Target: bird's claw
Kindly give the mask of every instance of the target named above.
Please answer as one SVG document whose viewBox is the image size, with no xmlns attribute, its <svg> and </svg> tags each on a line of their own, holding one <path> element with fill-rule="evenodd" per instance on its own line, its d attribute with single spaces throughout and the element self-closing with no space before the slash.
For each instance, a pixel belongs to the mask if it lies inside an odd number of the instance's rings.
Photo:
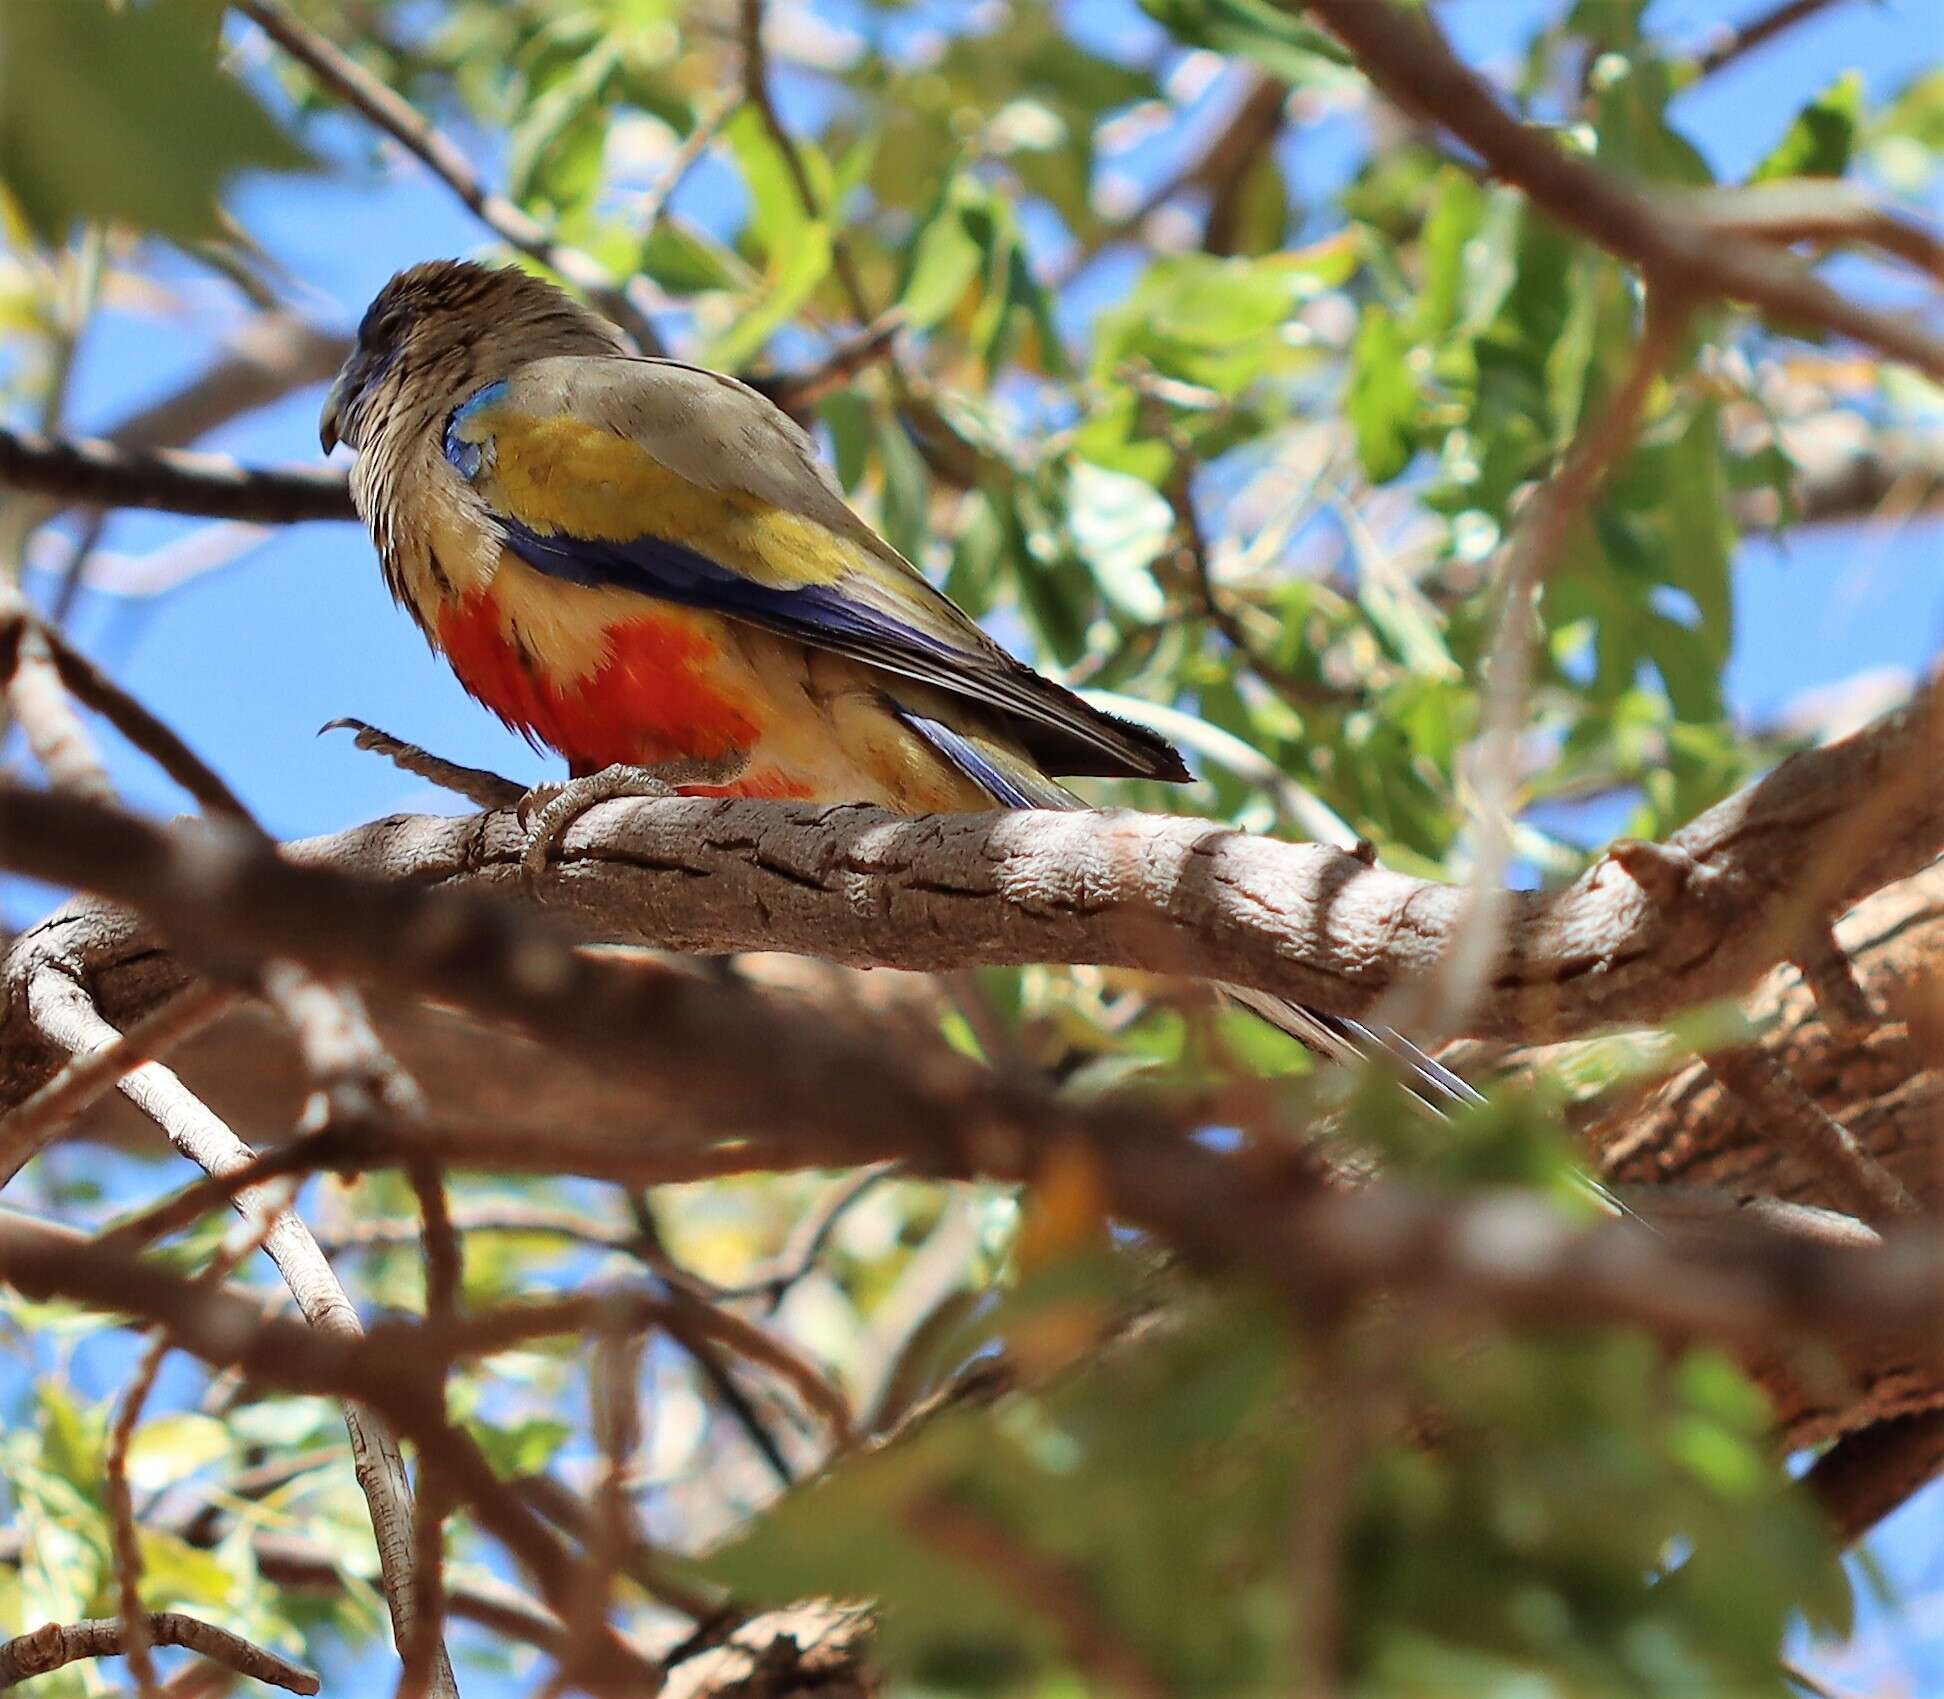
<svg viewBox="0 0 1944 1699">
<path fill-rule="evenodd" d="M 529 894 L 538 898 L 551 853 L 574 821 L 599 803 L 623 797 L 662 799 L 679 794 L 683 786 L 727 784 L 747 767 L 747 752 L 734 750 L 726 756 L 650 767 L 619 764 L 560 782 L 543 783 L 528 790 L 515 805 L 516 818 L 528 837 L 521 860 L 521 879 Z"/>
</svg>

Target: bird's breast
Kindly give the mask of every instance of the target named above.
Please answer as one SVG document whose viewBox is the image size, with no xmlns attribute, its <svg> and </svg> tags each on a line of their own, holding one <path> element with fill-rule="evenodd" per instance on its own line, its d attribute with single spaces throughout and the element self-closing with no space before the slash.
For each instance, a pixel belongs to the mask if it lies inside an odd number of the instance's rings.
<svg viewBox="0 0 1944 1699">
<path fill-rule="evenodd" d="M 639 602 L 622 618 L 591 606 L 576 619 L 570 605 L 526 615 L 490 588 L 447 603 L 435 617 L 438 642 L 465 688 L 512 727 L 562 753 L 578 768 L 710 759 L 761 745 L 767 732 L 767 706 L 718 619 L 673 607 L 640 611 Z"/>
</svg>

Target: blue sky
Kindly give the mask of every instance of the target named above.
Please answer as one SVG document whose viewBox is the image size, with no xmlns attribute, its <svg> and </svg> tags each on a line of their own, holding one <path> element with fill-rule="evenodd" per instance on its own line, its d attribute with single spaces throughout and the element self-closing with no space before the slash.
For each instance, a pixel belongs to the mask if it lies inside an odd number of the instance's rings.
<svg viewBox="0 0 1944 1699">
<path fill-rule="evenodd" d="M 533 780 L 558 771 L 467 699 L 385 595 L 364 533 L 348 525 L 315 525 L 278 533 L 235 563 L 153 599 L 84 592 L 72 622 L 79 640 L 215 763 L 280 836 L 320 833 L 394 810 L 455 805 L 317 728 L 337 715 L 357 715 L 451 757 Z M 1944 527 L 1931 520 L 1880 535 L 1830 529 L 1746 546 L 1736 577 L 1737 642 L 1728 684 L 1735 709 L 1752 720 L 1766 720 L 1804 692 L 1884 667 L 1920 670 L 1944 652 Z M 345 168 L 312 180 L 246 184 L 234 199 L 242 221 L 289 271 L 301 306 L 323 322 L 348 328 L 392 270 L 421 258 L 481 251 L 481 230 L 444 190 L 416 169 L 372 167 L 363 131 L 333 119 L 316 132 L 322 149 Z M 1679 121 L 1724 176 L 1734 177 L 1767 150 L 1805 99 L 1852 66 L 1881 94 L 1935 55 L 1939 31 L 1935 0 L 1840 5 L 1682 99 Z M 1828 1666 L 1858 1691 L 1944 1692 L 1944 1496 L 1934 1490 L 1895 1516 L 1871 1549 L 1901 1608 L 1862 1588 L 1858 1638 Z M 201 272 L 165 266 L 184 297 L 179 320 L 106 312 L 83 345 L 70 417 L 75 430 L 100 430 L 201 370 L 233 308 L 226 292 Z M 255 462 L 315 462 L 318 390 L 236 422 L 207 444 Z M 1507 64 L 1527 22 L 1556 8 L 1523 0 L 1451 0 L 1439 14 L 1474 62 Z M 104 547 L 141 556 L 201 530 L 197 521 L 124 513 L 111 521 Z M 1068 11 L 1087 39 L 1137 46 L 1154 28 L 1122 0 L 1086 0 Z M 1745 15 L 1758 7 L 1665 0 L 1649 22 L 1680 40 L 1703 36 L 1722 14 Z M 113 751 L 118 778 L 137 806 L 174 811 L 185 801 L 127 750 Z M 1315 183 L 1342 169 L 1356 140 L 1352 130 L 1289 141 Z M 811 86 L 790 89 L 792 107 L 810 117 L 820 104 Z M 1107 266 L 1097 289 L 1109 292 L 1127 272 Z M 473 1680 L 468 1693 L 502 1691 Z"/>
</svg>

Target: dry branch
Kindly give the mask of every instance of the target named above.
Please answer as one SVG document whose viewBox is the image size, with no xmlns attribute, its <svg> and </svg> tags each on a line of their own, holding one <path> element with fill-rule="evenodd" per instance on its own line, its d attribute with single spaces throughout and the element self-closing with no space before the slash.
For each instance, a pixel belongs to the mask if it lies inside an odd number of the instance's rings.
<svg viewBox="0 0 1944 1699">
<path fill-rule="evenodd" d="M 132 1068 L 166 1053 L 169 1048 L 223 1013 L 234 1001 L 234 993 L 223 987 L 205 984 L 190 988 L 156 1010 L 114 1041 L 74 1056 L 45 1085 L 0 1118 L 0 1187 L 4 1187 L 34 1155 L 60 1135 L 68 1123 L 100 1096 L 113 1089 Z"/>
<path fill-rule="evenodd" d="M 1782 0 L 1779 4 L 1739 25 L 1730 27 L 1700 55 L 1698 70 L 1702 77 L 1714 74 L 1815 14 L 1828 9 L 1837 0 Z"/>
<path fill-rule="evenodd" d="M 179 450 L 128 451 L 100 439 L 46 437 L 33 432 L 0 429 L 0 485 L 62 502 L 107 507 L 138 507 L 183 514 L 271 523 L 355 519 L 348 484 L 344 474 L 326 469 L 265 470 L 246 468 L 226 456 Z"/>
<path fill-rule="evenodd" d="M 151 1644 L 186 1648 L 249 1677 L 304 1695 L 318 1694 L 321 1685 L 316 1674 L 219 1627 L 179 1612 L 152 1612 L 146 1619 Z M 122 1655 L 125 1649 L 122 1623 L 116 1619 L 93 1619 L 64 1625 L 51 1623 L 0 1644 L 0 1688 L 7 1688 L 81 1660 Z"/>
<path fill-rule="evenodd" d="M 1944 1472 L 1944 1408 L 1889 1420 L 1842 1439 L 1814 1463 L 1804 1479 L 1830 1517 L 1838 1538 L 1845 1546 L 1854 1544 L 1911 1495 Z"/>
<path fill-rule="evenodd" d="M 1806 1094 L 1778 1062 L 1755 1046 L 1713 1052 L 1705 1059 L 1717 1078 L 1752 1110 L 1767 1135 L 1795 1155 L 1817 1177 L 1829 1198 L 1860 1219 L 1878 1225 L 1919 1214 L 1919 1205 L 1900 1181 L 1865 1151 L 1845 1127 Z"/>
<path fill-rule="evenodd" d="M 1366 866 L 1345 851 L 1257 838 L 1205 821 L 1103 812 L 900 818 L 875 809 L 682 799 L 604 804 L 569 831 L 548 880 L 553 894 L 606 934 L 696 952 L 789 948 L 847 962 L 932 970 L 984 963 L 1093 962 L 1234 980 L 1353 1016 L 1439 959 L 1464 891 Z M 1569 888 L 1512 897 L 1506 946 L 1468 1023 L 1472 1032 L 1530 1043 L 1615 1023 L 1645 1023 L 1742 988 L 1799 944 L 1765 935 L 1776 892 L 1795 891 L 1887 782 L 1935 770 L 1944 746 L 1936 691 L 1842 742 L 1796 756 L 1658 846 L 1623 845 Z M 67 878 L 186 919 L 185 938 L 220 928 L 224 942 L 249 947 L 251 915 L 238 911 L 262 875 L 305 906 L 339 902 L 380 931 L 432 914 L 409 890 L 376 891 L 336 879 L 308 887 L 296 870 L 117 817 L 109 831 L 96 813 L 68 799 L 16 796 L 0 819 L 0 861 L 47 878 Z M 422 886 L 512 884 L 524 842 L 509 815 L 482 819 L 395 818 L 288 850 L 322 881 L 328 868 Z M 1944 795 L 1924 784 L 1833 873 L 1826 899 L 1832 912 L 1925 865 L 1944 845 Z M 534 930 L 507 911 L 495 911 L 503 951 Z M 329 907 L 304 924 L 314 933 L 333 929 Z"/>
</svg>

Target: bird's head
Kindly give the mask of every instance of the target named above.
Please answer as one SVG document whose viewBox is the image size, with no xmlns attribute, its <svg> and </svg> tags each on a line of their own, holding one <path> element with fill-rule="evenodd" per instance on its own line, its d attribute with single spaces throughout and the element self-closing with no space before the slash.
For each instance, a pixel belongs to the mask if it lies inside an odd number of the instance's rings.
<svg viewBox="0 0 1944 1699">
<path fill-rule="evenodd" d="M 480 383 L 504 375 L 525 361 L 557 354 L 626 353 L 621 332 L 553 285 L 515 268 L 493 268 L 469 262 L 441 260 L 422 263 L 396 274 L 374 298 L 360 322 L 356 345 L 333 382 L 320 418 L 320 443 L 327 454 L 340 441 L 361 452 L 378 429 L 401 412 L 448 410 Z"/>
</svg>

